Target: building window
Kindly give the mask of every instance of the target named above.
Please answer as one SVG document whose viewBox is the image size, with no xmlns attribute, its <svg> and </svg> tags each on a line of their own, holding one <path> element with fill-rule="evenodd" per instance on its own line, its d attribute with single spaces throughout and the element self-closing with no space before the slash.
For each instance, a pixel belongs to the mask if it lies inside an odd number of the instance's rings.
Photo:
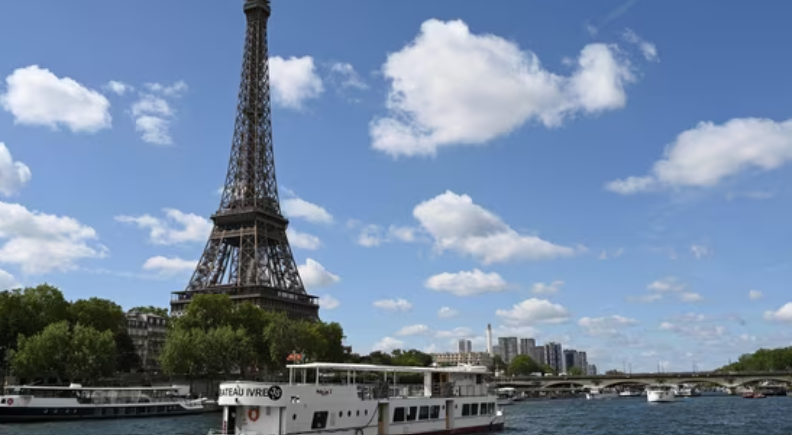
<svg viewBox="0 0 792 435">
<path fill-rule="evenodd" d="M 398 407 L 394 409 L 393 423 L 394 422 L 404 422 L 405 420 L 405 411 L 403 407 Z"/>
<path fill-rule="evenodd" d="M 319 411 L 314 413 L 312 424 L 312 429 L 323 429 L 326 427 L 328 416 L 328 411 Z"/>
</svg>

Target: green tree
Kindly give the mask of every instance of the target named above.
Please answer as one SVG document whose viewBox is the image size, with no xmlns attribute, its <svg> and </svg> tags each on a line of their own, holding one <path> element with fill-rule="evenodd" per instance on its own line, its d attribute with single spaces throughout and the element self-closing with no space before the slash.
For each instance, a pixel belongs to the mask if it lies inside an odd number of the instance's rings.
<svg viewBox="0 0 792 435">
<path fill-rule="evenodd" d="M 404 350 L 397 349 L 392 352 L 391 364 L 398 366 L 406 366 L 427 367 L 431 365 L 433 361 L 432 356 L 423 352 L 413 349 L 404 351 Z"/>
<path fill-rule="evenodd" d="M 148 306 L 138 306 L 133 308 L 128 311 L 131 312 L 136 312 L 152 314 L 157 315 L 163 317 L 169 317 L 169 311 L 167 308 L 155 307 L 150 305 Z"/>
<path fill-rule="evenodd" d="M 16 350 L 12 352 L 11 361 L 11 366 L 14 373 L 21 377 L 33 378 L 39 376 L 49 376 L 57 378 L 59 382 L 67 378 L 67 363 L 71 345 L 69 325 L 66 320 L 48 325 L 40 333 L 27 337 L 20 334 Z"/>
<path fill-rule="evenodd" d="M 527 376 L 533 373 L 541 372 L 541 366 L 527 355 L 518 355 L 513 358 L 508 367 L 507 373 L 516 376 Z"/>
<path fill-rule="evenodd" d="M 792 370 L 792 347 L 783 347 L 785 348 L 768 349 L 762 348 L 751 354 L 744 354 L 740 356 L 736 362 L 729 364 L 718 369 L 715 371 L 728 372 L 747 372 L 778 371 L 785 371 Z"/>
<path fill-rule="evenodd" d="M 493 372 L 498 371 L 505 371 L 508 367 L 508 366 L 503 360 L 500 355 L 494 355 L 492 359 L 491 369 Z"/>
<path fill-rule="evenodd" d="M 94 381 L 104 376 L 111 376 L 115 370 L 116 345 L 113 332 L 109 330 L 99 331 L 93 327 L 76 324 L 71 332 L 69 351 L 66 358 L 67 374 L 71 380 L 80 379 L 88 381 Z"/>
<path fill-rule="evenodd" d="M 116 349 L 115 362 L 115 367 L 118 372 L 128 373 L 140 368 L 141 363 L 140 358 L 134 346 L 134 343 L 131 337 L 125 328 L 116 332 L 113 337 Z"/>
<path fill-rule="evenodd" d="M 583 375 L 583 371 L 580 367 L 576 366 L 573 366 L 567 370 L 567 374 L 574 376 L 581 376 Z"/>
<path fill-rule="evenodd" d="M 168 333 L 165 343 L 160 352 L 159 357 L 160 364 L 164 373 L 171 375 L 181 374 L 189 376 L 191 387 L 195 378 L 203 374 L 206 366 L 205 351 L 206 332 L 197 328 L 190 329 L 180 328 L 172 328 Z"/>
<path fill-rule="evenodd" d="M 195 296 L 188 305 L 184 314 L 173 321 L 177 326 L 187 329 L 199 328 L 205 331 L 215 328 L 228 325 L 234 322 L 234 306 L 233 302 L 228 295 L 212 294 L 201 294 Z"/>
<path fill-rule="evenodd" d="M 68 319 L 69 303 L 58 289 L 48 284 L 43 284 L 39 286 L 0 292 L 0 345 L 11 349 L 16 348 L 18 342 L 17 338 L 20 334 L 30 337 L 40 332 L 49 325 Z"/>
<path fill-rule="evenodd" d="M 93 297 L 87 300 L 81 299 L 73 302 L 69 308 L 69 312 L 72 322 L 85 326 L 89 326 L 98 331 L 109 331 L 114 334 L 121 329 L 125 329 L 126 320 L 126 316 L 121 306 L 110 300 Z"/>
<path fill-rule="evenodd" d="M 210 380 L 215 378 L 219 375 L 230 376 L 233 371 L 241 366 L 245 362 L 250 360 L 250 356 L 253 351 L 250 340 L 247 333 L 244 329 L 234 329 L 230 326 L 223 326 L 206 332 L 201 351 L 201 356 L 205 361 L 206 373 Z"/>
</svg>

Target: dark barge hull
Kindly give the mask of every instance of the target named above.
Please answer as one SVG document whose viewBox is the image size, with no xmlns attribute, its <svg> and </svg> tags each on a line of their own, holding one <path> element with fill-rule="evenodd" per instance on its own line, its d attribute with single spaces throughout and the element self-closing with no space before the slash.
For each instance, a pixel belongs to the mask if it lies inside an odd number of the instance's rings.
<svg viewBox="0 0 792 435">
<path fill-rule="evenodd" d="M 60 408 L 48 407 L 0 407 L 0 424 L 7 423 L 32 423 L 58 421 L 67 421 L 97 419 L 119 419 L 193 415 L 220 411 L 218 407 L 209 406 L 201 409 L 186 409 L 177 405 L 163 405 L 161 406 L 120 406 L 98 407 L 68 407 Z"/>
</svg>

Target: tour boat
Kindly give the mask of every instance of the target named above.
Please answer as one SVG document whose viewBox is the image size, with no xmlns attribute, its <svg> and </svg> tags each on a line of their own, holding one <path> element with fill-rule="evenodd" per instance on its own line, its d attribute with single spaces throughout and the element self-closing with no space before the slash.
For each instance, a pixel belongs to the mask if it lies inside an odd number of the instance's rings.
<svg viewBox="0 0 792 435">
<path fill-rule="evenodd" d="M 661 403 L 674 402 L 676 399 L 675 391 L 673 387 L 666 385 L 652 385 L 647 388 L 647 402 L 657 403 Z"/>
<path fill-rule="evenodd" d="M 684 384 L 681 384 L 675 391 L 675 395 L 681 397 L 694 397 L 702 395 L 700 391 L 696 386 Z"/>
<path fill-rule="evenodd" d="M 643 394 L 642 393 L 641 391 L 631 390 L 626 390 L 622 391 L 619 393 L 619 397 L 639 397 Z"/>
<path fill-rule="evenodd" d="M 189 386 L 141 387 L 84 387 L 79 384 L 72 384 L 68 387 L 44 386 L 10 386 L 5 388 L 5 395 L 0 396 L 0 423 L 13 422 L 32 422 L 66 420 L 75 420 L 91 418 L 120 418 L 180 415 L 201 413 L 207 410 L 207 402 L 205 398 L 189 400 Z"/>
<path fill-rule="evenodd" d="M 619 392 L 614 389 L 610 388 L 598 389 L 600 388 L 591 388 L 586 394 L 586 399 L 591 400 L 610 399 L 619 397 Z"/>
<path fill-rule="evenodd" d="M 482 366 L 436 367 L 409 367 L 315 362 L 297 365 L 288 365 L 289 384 L 276 384 L 242 381 L 221 383 L 218 402 L 223 409 L 222 430 L 212 430 L 209 434 L 304 434 L 331 432 L 335 435 L 385 435 L 390 434 L 431 435 L 473 434 L 503 429 L 505 420 L 502 410 L 496 405 L 496 392 L 483 381 L 488 370 Z M 398 374 L 419 374 L 424 383 L 416 385 L 401 385 L 397 383 Z M 328 384 L 320 381 L 341 378 L 341 384 Z"/>
<path fill-rule="evenodd" d="M 507 387 L 497 389 L 497 397 L 496 402 L 498 406 L 506 406 L 514 404 L 515 400 L 515 394 L 516 390 L 513 388 Z"/>
</svg>

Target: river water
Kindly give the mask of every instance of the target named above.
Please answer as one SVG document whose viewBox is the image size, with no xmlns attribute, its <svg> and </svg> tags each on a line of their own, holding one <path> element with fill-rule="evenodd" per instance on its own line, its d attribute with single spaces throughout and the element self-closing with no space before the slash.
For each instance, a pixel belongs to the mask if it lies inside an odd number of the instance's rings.
<svg viewBox="0 0 792 435">
<path fill-rule="evenodd" d="M 571 399 L 520 402 L 504 408 L 507 418 L 507 428 L 501 435 L 792 435 L 792 397 L 781 396 L 749 401 L 738 396 L 702 396 L 678 400 L 675 404 L 647 403 L 645 398 L 625 398 L 591 401 Z M 205 435 L 209 428 L 220 428 L 220 413 L 212 413 L 198 416 L 90 421 L 15 425 L 0 425 L 0 434 L 5 435 Z"/>
</svg>

